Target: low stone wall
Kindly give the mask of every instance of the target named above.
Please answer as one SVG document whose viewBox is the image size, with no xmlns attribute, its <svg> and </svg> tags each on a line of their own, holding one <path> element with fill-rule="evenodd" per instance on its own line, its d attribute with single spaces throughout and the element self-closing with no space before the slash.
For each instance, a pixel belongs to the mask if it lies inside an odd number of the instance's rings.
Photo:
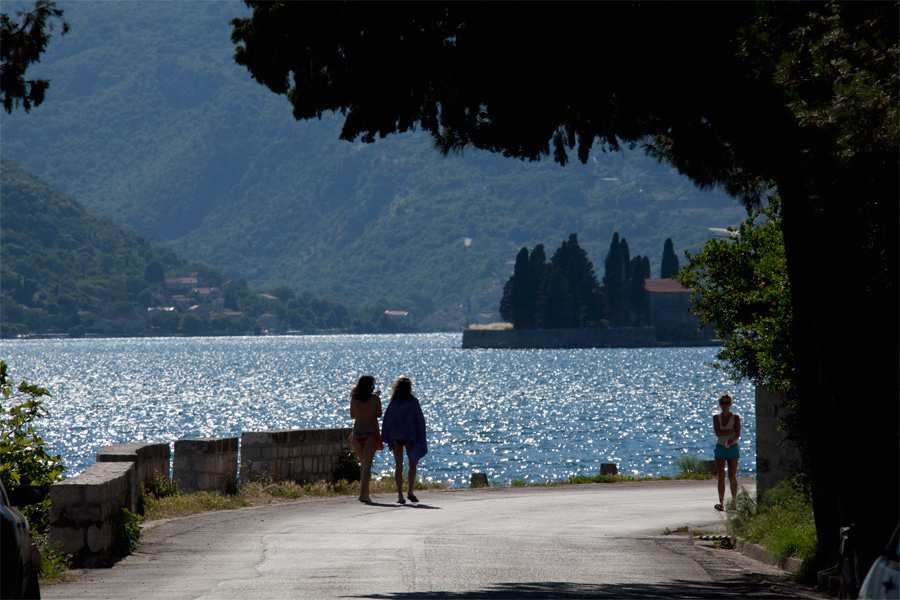
<svg viewBox="0 0 900 600">
<path fill-rule="evenodd" d="M 224 493 L 233 493 L 237 490 L 238 446 L 239 441 L 237 437 L 227 438 L 198 438 L 175 441 L 175 455 L 173 469 L 173 479 L 179 491 L 185 493 L 200 491 L 216 491 Z"/>
<path fill-rule="evenodd" d="M 60 544 L 62 553 L 72 555 L 73 566 L 93 567 L 102 565 L 104 560 L 112 556 L 115 544 L 116 524 L 122 508 L 128 508 L 136 485 L 136 466 L 134 462 L 97 462 L 82 473 L 50 486 L 51 501 L 49 539 L 51 544 Z"/>
<path fill-rule="evenodd" d="M 303 483 L 318 481 L 332 482 L 341 454 L 351 448 L 349 438 L 352 428 L 335 428 L 333 429 L 301 429 L 255 432 L 243 432 L 241 439 L 241 459 L 240 472 L 242 481 L 256 481 L 265 480 L 284 481 L 288 480 Z"/>
<path fill-rule="evenodd" d="M 169 445 L 165 443 L 150 444 L 125 444 L 107 447 L 98 451 L 97 462 L 83 472 L 50 486 L 50 543 L 60 543 L 62 553 L 73 554 L 72 565 L 78 567 L 97 567 L 113 556 L 116 542 L 116 524 L 124 507 L 134 514 L 138 512 L 142 483 L 151 482 L 158 472 L 169 478 Z M 308 482 L 323 481 L 332 482 L 342 454 L 350 450 L 350 428 L 307 429 L 244 433 L 240 440 L 242 456 L 241 476 L 244 481 L 263 480 Z M 218 491 L 227 493 L 236 491 L 238 467 L 238 437 L 224 438 L 200 438 L 175 441 L 174 479 L 180 491 Z"/>
<path fill-rule="evenodd" d="M 143 485 L 151 485 L 157 472 L 168 479 L 170 471 L 170 448 L 168 443 L 133 443 L 108 446 L 98 450 L 96 459 L 98 463 L 111 462 L 134 462 L 136 474 L 127 507 L 132 513 L 137 513 Z"/>
<path fill-rule="evenodd" d="M 463 331 L 462 349 L 520 349 L 539 348 L 556 349 L 575 348 L 654 347 L 658 346 L 655 327 L 624 327 L 607 329 L 597 328 L 516 330 L 479 330 L 467 329 Z"/>
</svg>

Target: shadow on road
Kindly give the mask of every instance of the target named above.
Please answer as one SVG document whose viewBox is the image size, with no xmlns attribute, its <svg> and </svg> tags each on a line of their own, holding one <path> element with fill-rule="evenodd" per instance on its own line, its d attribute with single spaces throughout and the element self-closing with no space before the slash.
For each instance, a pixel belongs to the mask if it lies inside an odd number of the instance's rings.
<svg viewBox="0 0 900 600">
<path fill-rule="evenodd" d="M 420 504 L 408 504 L 402 505 L 395 503 L 389 503 L 377 502 L 374 501 L 366 503 L 367 506 L 379 507 L 394 508 L 404 508 L 427 509 L 440 510 L 441 507 L 428 505 L 419 503 Z"/>
<path fill-rule="evenodd" d="M 785 589 L 779 589 L 771 584 L 757 581 L 751 577 L 718 582 L 675 581 L 667 583 L 633 584 L 613 584 L 605 585 L 562 582 L 544 582 L 497 584 L 478 590 L 458 592 L 444 591 L 424 592 L 420 591 L 356 596 L 350 597 L 390 600 L 475 600 L 515 599 L 522 600 L 553 599 L 574 600 L 603 599 L 661 599 L 684 598 L 711 599 L 734 598 L 803 598 Z"/>
</svg>

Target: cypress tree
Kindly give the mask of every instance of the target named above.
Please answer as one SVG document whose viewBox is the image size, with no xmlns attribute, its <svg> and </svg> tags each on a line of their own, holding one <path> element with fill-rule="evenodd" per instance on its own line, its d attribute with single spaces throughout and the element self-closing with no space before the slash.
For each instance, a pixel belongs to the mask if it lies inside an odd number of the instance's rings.
<svg viewBox="0 0 900 600">
<path fill-rule="evenodd" d="M 499 311 L 504 320 L 513 324 L 516 329 L 531 329 L 536 327 L 536 308 L 541 281 L 546 266 L 543 245 L 539 244 L 532 251 L 530 257 L 527 248 L 523 247 L 517 255 L 513 274 L 504 286 Z"/>
<path fill-rule="evenodd" d="M 674 251 L 673 243 L 670 237 L 665 240 L 660 275 L 660 279 L 667 279 L 675 277 L 679 270 L 679 263 L 678 258 Z"/>
<path fill-rule="evenodd" d="M 630 249 L 627 242 L 626 238 L 622 237 L 619 244 L 622 263 L 623 269 L 623 274 L 626 280 L 629 276 L 629 272 L 627 268 L 631 265 Z"/>
<path fill-rule="evenodd" d="M 527 328 L 521 318 L 523 301 L 526 289 L 529 285 L 530 273 L 527 248 L 523 247 L 517 255 L 513 274 L 507 281 L 504 288 L 499 311 L 503 319 L 511 323 L 518 328 Z"/>
<path fill-rule="evenodd" d="M 610 324 L 617 325 L 621 323 L 623 307 L 623 288 L 625 276 L 618 232 L 615 231 L 605 261 L 605 274 L 603 280 Z"/>
<path fill-rule="evenodd" d="M 585 250 L 580 247 L 576 234 L 571 234 L 567 244 L 568 262 L 566 273 L 567 283 L 572 297 L 575 327 L 584 327 L 597 326 L 602 316 L 599 284 L 593 266 Z"/>
</svg>

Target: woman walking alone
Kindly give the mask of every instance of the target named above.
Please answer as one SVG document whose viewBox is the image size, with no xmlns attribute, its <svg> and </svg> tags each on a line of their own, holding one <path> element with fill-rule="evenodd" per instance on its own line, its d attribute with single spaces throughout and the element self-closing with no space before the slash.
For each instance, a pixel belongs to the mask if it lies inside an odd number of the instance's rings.
<svg viewBox="0 0 900 600">
<path fill-rule="evenodd" d="M 731 396 L 723 393 L 718 400 L 722 413 L 713 416 L 714 429 L 717 439 L 714 454 L 717 472 L 719 503 L 713 507 L 719 511 L 724 511 L 725 477 L 725 470 L 727 466 L 732 499 L 736 496 L 738 487 L 736 474 L 739 457 L 738 441 L 740 436 L 740 419 L 738 415 L 731 412 L 732 400 Z"/>
<path fill-rule="evenodd" d="M 426 430 L 424 417 L 418 400 L 411 392 L 411 379 L 401 376 L 393 385 L 391 400 L 385 412 L 381 437 L 385 445 L 393 450 L 395 461 L 395 479 L 398 495 L 398 504 L 405 504 L 403 493 L 403 451 L 405 447 L 409 462 L 408 485 L 407 498 L 412 502 L 419 502 L 414 493 L 417 463 L 427 452 Z"/>
<path fill-rule="evenodd" d="M 380 398 L 380 391 L 374 391 L 375 379 L 370 375 L 364 375 L 359 378 L 357 385 L 351 390 L 350 415 L 354 420 L 351 442 L 360 462 L 360 502 L 371 502 L 369 487 L 371 476 L 371 469 L 375 453 L 381 445 L 378 420 L 382 415 L 382 410 Z"/>
</svg>

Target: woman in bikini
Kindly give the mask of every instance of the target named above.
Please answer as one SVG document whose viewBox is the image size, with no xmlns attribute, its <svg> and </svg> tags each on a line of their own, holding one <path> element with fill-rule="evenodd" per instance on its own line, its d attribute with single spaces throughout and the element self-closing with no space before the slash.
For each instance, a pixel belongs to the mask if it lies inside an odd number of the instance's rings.
<svg viewBox="0 0 900 600">
<path fill-rule="evenodd" d="M 350 415 L 354 420 L 351 442 L 360 462 L 360 502 L 371 503 L 369 488 L 373 461 L 375 453 L 381 445 L 378 419 L 382 416 L 382 411 L 380 399 L 380 390 L 374 391 L 375 379 L 370 375 L 364 375 L 359 378 L 357 385 L 351 390 Z"/>
<path fill-rule="evenodd" d="M 719 502 L 714 508 L 719 511 L 724 511 L 725 477 L 725 469 L 727 463 L 728 475 L 732 498 L 736 496 L 738 488 L 736 474 L 739 457 L 738 441 L 740 436 L 740 419 L 738 415 L 731 412 L 732 398 L 727 394 L 723 394 L 718 401 L 722 410 L 720 414 L 712 416 L 717 441 L 714 452 L 718 482 L 718 494 Z"/>
<path fill-rule="evenodd" d="M 391 400 L 385 412 L 381 439 L 387 447 L 392 448 L 395 460 L 395 479 L 398 495 L 398 504 L 405 504 L 402 481 L 403 465 L 403 451 L 405 447 L 409 460 L 408 489 L 407 498 L 414 503 L 419 502 L 414 493 L 417 463 L 427 452 L 425 421 L 418 399 L 412 395 L 410 378 L 400 377 L 393 385 Z"/>
</svg>

